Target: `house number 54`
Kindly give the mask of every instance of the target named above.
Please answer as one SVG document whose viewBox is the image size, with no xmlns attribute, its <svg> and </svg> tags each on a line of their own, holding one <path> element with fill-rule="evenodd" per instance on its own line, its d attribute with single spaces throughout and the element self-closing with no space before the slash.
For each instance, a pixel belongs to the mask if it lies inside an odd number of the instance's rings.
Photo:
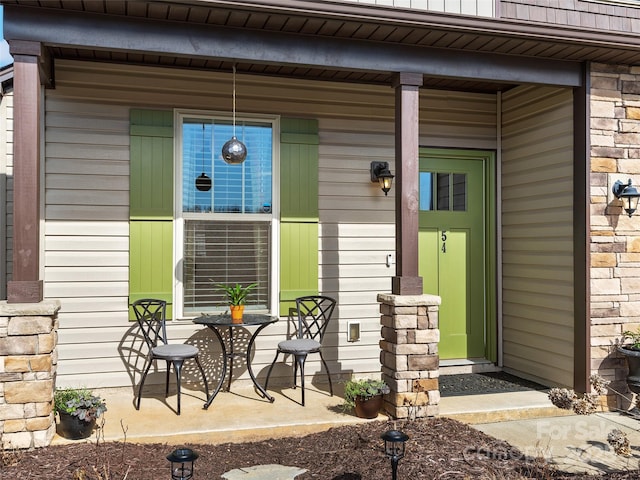
<svg viewBox="0 0 640 480">
<path fill-rule="evenodd" d="M 444 229 L 441 234 L 442 246 L 441 248 L 442 252 L 442 253 L 446 253 L 446 243 L 447 237 L 446 232 Z"/>
</svg>

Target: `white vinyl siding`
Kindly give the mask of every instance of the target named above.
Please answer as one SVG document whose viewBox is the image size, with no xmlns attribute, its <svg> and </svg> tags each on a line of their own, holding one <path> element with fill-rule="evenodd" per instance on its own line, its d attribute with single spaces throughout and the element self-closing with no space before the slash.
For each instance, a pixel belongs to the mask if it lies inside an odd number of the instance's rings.
<svg viewBox="0 0 640 480">
<path fill-rule="evenodd" d="M 5 299 L 7 294 L 6 289 L 7 281 L 11 274 L 12 268 L 13 202 L 13 100 L 13 92 L 6 92 L 0 99 L 0 237 L 0 298 Z"/>
<path fill-rule="evenodd" d="M 417 10 L 452 13 L 490 17 L 494 16 L 495 0 L 342 0 L 349 3 L 357 3 Z"/>
<path fill-rule="evenodd" d="M 56 61 L 56 90 L 47 90 L 45 272 L 45 297 L 61 299 L 58 385 L 130 386 L 133 378 L 139 380 L 131 323 L 127 322 L 129 108 L 224 110 L 230 106 L 231 74 L 65 61 Z M 335 376 L 379 372 L 380 313 L 376 297 L 379 292 L 389 292 L 395 267 L 386 267 L 386 255 L 395 251 L 394 188 L 386 198 L 378 186 L 370 182 L 369 167 L 372 160 L 390 161 L 394 174 L 394 89 L 387 87 L 288 80 L 279 78 L 239 75 L 237 81 L 237 112 L 319 119 L 320 292 L 337 298 L 338 306 L 326 337 L 328 365 Z M 421 92 L 421 144 L 425 146 L 494 149 L 496 145 L 496 99 L 494 95 L 431 91 Z M 288 329 L 284 320 L 265 329 L 257 339 L 253 368 L 257 374 L 272 362 L 276 342 L 284 338 Z M 173 341 L 188 341 L 201 345 L 208 334 L 188 322 L 171 323 L 168 337 Z M 349 320 L 361 321 L 361 341 L 348 344 L 345 330 Z M 272 382 L 290 382 L 291 372 L 275 369 Z M 306 370 L 311 377 L 320 368 L 316 356 L 309 359 Z M 249 381 L 245 370 L 240 379 Z"/>
<path fill-rule="evenodd" d="M 548 385 L 573 386 L 574 295 L 573 274 L 573 199 L 572 195 L 573 175 L 573 125 L 572 94 L 570 90 L 542 87 L 520 87 L 506 93 L 503 98 L 502 199 L 503 263 L 503 328 L 504 368 Z"/>
</svg>

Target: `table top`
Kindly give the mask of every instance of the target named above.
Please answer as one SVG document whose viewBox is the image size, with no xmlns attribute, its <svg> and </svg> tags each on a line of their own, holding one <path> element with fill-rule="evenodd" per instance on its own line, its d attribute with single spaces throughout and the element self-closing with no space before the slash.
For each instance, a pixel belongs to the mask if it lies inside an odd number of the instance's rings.
<svg viewBox="0 0 640 480">
<path fill-rule="evenodd" d="M 228 327 L 259 326 L 277 322 L 279 318 L 268 314 L 259 314 L 245 313 L 243 316 L 243 323 L 233 323 L 230 314 L 221 314 L 203 315 L 193 319 L 193 323 L 215 327 Z"/>
</svg>

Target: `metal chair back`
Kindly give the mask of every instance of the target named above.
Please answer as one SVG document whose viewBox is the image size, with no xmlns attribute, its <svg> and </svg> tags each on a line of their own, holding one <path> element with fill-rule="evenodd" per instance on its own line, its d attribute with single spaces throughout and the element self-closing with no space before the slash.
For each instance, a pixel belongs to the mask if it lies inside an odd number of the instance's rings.
<svg viewBox="0 0 640 480">
<path fill-rule="evenodd" d="M 336 304 L 336 300 L 327 296 L 305 296 L 296 298 L 296 306 L 298 318 L 298 326 L 297 337 L 312 339 L 322 344 L 323 338 L 332 315 Z"/>
<path fill-rule="evenodd" d="M 150 350 L 158 346 L 158 344 L 168 344 L 166 329 L 166 301 L 157 299 L 141 299 L 133 302 L 132 307 L 146 343 Z"/>
</svg>

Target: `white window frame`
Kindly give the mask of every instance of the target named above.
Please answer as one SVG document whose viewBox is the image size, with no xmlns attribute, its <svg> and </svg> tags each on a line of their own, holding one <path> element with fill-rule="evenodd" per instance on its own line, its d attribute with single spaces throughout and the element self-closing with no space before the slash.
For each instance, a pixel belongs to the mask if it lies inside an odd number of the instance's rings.
<svg viewBox="0 0 640 480">
<path fill-rule="evenodd" d="M 183 149 L 182 126 L 184 118 L 201 118 L 206 121 L 212 119 L 233 122 L 232 113 L 216 111 L 184 109 L 174 109 L 174 170 L 173 181 L 174 189 L 173 268 L 174 272 L 173 293 L 173 306 L 174 318 L 178 320 L 190 320 L 197 315 L 184 315 L 184 305 L 183 266 L 184 224 L 186 219 L 238 220 L 238 214 L 220 213 L 183 213 L 182 208 L 182 201 L 183 197 L 182 180 L 183 168 L 182 153 Z M 243 122 L 253 122 L 272 123 L 272 217 L 271 224 L 269 308 L 268 313 L 279 316 L 280 269 L 279 242 L 280 224 L 280 116 L 274 115 L 252 114 L 244 114 L 240 115 L 236 113 L 236 124 Z M 242 214 L 242 219 L 248 221 L 263 221 L 264 216 L 260 214 Z"/>
</svg>

